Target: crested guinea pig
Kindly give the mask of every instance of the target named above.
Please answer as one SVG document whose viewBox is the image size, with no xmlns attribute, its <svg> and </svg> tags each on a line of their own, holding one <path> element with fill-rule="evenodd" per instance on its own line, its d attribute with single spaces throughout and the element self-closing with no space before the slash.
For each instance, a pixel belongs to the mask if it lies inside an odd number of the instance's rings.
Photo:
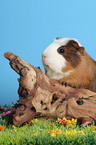
<svg viewBox="0 0 96 145">
<path fill-rule="evenodd" d="M 71 38 L 73 39 L 67 38 L 60 38 L 55 40 L 54 40 L 52 44 L 51 44 L 43 51 L 42 56 L 42 60 L 45 71 L 45 74 L 50 78 L 59 81 L 63 82 L 67 82 L 70 86 L 77 88 L 83 88 L 88 89 L 94 91 L 96 91 L 96 62 L 87 54 L 85 50 L 78 41 L 78 40 Z"/>
</svg>

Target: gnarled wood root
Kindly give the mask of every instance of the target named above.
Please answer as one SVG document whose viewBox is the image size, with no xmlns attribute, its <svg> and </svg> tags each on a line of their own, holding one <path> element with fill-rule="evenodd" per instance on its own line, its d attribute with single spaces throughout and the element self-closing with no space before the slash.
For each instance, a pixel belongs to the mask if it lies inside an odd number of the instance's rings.
<svg viewBox="0 0 96 145">
<path fill-rule="evenodd" d="M 95 124 L 96 122 L 96 93 L 88 90 L 86 89 L 78 89 L 67 86 L 67 87 L 54 80 L 50 79 L 37 67 L 35 67 L 24 61 L 14 54 L 10 53 L 11 52 L 7 52 L 3 55 L 8 59 L 9 59 L 11 67 L 20 75 L 19 84 L 19 91 L 18 89 L 19 97 L 19 103 L 14 106 L 10 115 L 9 119 L 9 123 L 13 123 L 13 124 L 18 126 L 30 121 L 33 117 L 38 117 L 44 119 L 56 120 L 59 116 L 61 118 L 65 117 L 70 119 L 71 118 L 77 118 L 80 123 L 85 125 L 90 124 Z"/>
</svg>

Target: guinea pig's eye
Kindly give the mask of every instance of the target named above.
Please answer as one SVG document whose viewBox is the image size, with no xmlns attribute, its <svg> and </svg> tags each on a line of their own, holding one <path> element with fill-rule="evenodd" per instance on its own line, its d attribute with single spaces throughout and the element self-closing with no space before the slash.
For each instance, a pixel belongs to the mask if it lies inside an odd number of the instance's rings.
<svg viewBox="0 0 96 145">
<path fill-rule="evenodd" d="M 65 49 L 62 47 L 58 49 L 58 53 L 63 54 L 65 53 Z"/>
</svg>

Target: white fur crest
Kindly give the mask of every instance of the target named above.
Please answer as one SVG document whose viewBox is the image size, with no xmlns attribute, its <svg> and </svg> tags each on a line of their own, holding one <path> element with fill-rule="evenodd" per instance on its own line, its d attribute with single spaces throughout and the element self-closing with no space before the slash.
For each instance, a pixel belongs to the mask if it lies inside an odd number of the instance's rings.
<svg viewBox="0 0 96 145">
<path fill-rule="evenodd" d="M 58 38 L 60 39 L 56 39 L 53 41 L 62 45 L 66 45 L 68 42 L 68 41 L 72 40 L 76 41 L 79 45 L 79 46 L 83 46 L 78 42 L 78 40 L 74 38 Z"/>
<path fill-rule="evenodd" d="M 47 71 L 46 75 L 51 79 L 58 80 L 62 79 L 62 78 L 67 76 L 73 71 L 71 70 L 65 73 L 58 73 L 53 70 L 49 68 L 46 69 Z"/>
<path fill-rule="evenodd" d="M 58 80 L 65 76 L 65 77 L 71 73 L 72 71 L 73 70 L 67 71 L 69 72 L 63 73 L 62 70 L 65 66 L 66 68 L 66 62 L 67 62 L 65 58 L 57 52 L 57 49 L 63 45 L 65 45 L 69 42 L 67 41 L 74 40 L 79 44 L 80 47 L 81 45 L 76 39 L 66 38 L 61 38 L 59 39 L 54 40 L 52 44 L 51 44 L 43 51 L 42 56 L 42 60 L 44 67 L 46 71 L 46 75 L 52 79 Z"/>
</svg>

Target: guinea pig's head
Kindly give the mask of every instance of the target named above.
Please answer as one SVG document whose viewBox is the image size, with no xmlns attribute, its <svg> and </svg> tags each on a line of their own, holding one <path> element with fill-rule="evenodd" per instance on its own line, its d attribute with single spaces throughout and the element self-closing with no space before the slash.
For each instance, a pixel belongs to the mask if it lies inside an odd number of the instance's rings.
<svg viewBox="0 0 96 145">
<path fill-rule="evenodd" d="M 58 80 L 63 77 L 70 74 L 70 72 L 74 71 L 74 70 L 79 64 L 81 60 L 81 54 L 82 56 L 84 51 L 84 47 L 82 47 L 80 43 L 75 39 L 67 38 L 60 38 L 55 40 L 54 40 L 52 44 L 51 44 L 43 51 L 42 56 L 42 60 L 46 75 L 50 78 Z"/>
</svg>

